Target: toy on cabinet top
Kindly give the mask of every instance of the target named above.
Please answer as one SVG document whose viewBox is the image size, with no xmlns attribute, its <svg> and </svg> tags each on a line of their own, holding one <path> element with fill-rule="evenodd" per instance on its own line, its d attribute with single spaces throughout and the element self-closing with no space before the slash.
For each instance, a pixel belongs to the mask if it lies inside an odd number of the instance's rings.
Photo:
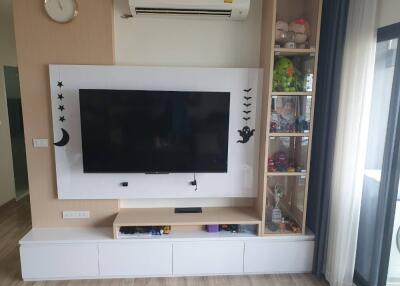
<svg viewBox="0 0 400 286">
<path fill-rule="evenodd" d="M 310 36 L 310 27 L 308 22 L 303 18 L 299 18 L 290 22 L 290 24 L 284 21 L 280 20 L 277 21 L 275 27 L 275 42 L 278 47 L 291 48 L 306 48 L 310 46 L 308 40 Z"/>
</svg>

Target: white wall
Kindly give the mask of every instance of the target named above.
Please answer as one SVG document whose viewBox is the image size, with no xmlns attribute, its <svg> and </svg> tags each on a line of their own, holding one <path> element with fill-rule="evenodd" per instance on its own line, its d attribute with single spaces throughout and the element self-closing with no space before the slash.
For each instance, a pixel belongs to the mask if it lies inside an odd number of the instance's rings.
<svg viewBox="0 0 400 286">
<path fill-rule="evenodd" d="M 400 0 L 379 0 L 378 3 L 378 27 L 382 27 L 396 23 L 400 22 Z"/>
<path fill-rule="evenodd" d="M 260 48 L 262 0 L 251 0 L 251 9 L 248 20 L 242 22 L 219 20 L 183 19 L 163 17 L 147 18 L 123 19 L 119 16 L 130 12 L 127 0 L 114 0 L 114 9 L 115 57 L 117 64 L 164 66 L 226 67 L 241 68 L 259 68 Z"/>
<path fill-rule="evenodd" d="M 130 13 L 127 0 L 114 0 L 114 26 L 115 48 L 115 62 L 119 65 L 173 66 L 213 67 L 236 68 L 258 68 L 260 59 L 262 0 L 251 0 L 251 8 L 248 19 L 242 22 L 235 22 L 220 20 L 206 20 L 162 18 L 148 18 L 122 19 L 121 15 Z M 253 199 L 236 198 L 216 199 L 168 199 L 150 200 L 146 199 L 122 200 L 121 207 L 147 207 L 218 206 L 241 205 L 252 205 Z"/>
<path fill-rule="evenodd" d="M 6 97 L 5 91 L 3 67 L 6 65 L 11 66 L 17 66 L 13 21 L 12 12 L 12 0 L 2 0 L 0 3 L 0 122 L 1 120 L 0 127 L 0 206 L 15 197 L 15 187 L 12 161 L 11 144 Z"/>
</svg>

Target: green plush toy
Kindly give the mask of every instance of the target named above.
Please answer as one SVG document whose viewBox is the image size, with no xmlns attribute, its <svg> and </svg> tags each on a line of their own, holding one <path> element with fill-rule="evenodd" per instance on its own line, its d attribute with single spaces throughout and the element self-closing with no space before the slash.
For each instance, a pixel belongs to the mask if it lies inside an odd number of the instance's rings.
<svg viewBox="0 0 400 286">
<path fill-rule="evenodd" d="M 280 57 L 276 60 L 273 75 L 273 91 L 282 92 L 294 92 L 303 90 L 302 82 L 301 78 L 303 78 L 301 74 L 290 59 L 286 57 Z"/>
</svg>

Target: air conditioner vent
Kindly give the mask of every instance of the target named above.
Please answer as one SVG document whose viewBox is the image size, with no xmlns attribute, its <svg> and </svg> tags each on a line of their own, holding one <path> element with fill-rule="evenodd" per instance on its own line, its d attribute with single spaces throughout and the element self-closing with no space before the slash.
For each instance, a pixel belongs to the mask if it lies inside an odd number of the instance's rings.
<svg viewBox="0 0 400 286">
<path fill-rule="evenodd" d="M 231 17 L 232 11 L 233 10 L 218 10 L 196 9 L 181 9 L 159 8 L 148 8 L 142 7 L 140 8 L 136 8 L 135 10 L 137 15 L 195 15 L 210 16 L 214 16 Z"/>
<path fill-rule="evenodd" d="M 156 16 L 162 17 L 163 16 L 174 16 L 178 17 L 185 16 L 180 18 L 184 19 L 188 17 L 209 19 L 238 20 L 245 20 L 249 13 L 251 0 L 129 0 L 129 4 L 132 17 L 140 16 L 142 17 L 151 16 L 155 17 Z"/>
</svg>

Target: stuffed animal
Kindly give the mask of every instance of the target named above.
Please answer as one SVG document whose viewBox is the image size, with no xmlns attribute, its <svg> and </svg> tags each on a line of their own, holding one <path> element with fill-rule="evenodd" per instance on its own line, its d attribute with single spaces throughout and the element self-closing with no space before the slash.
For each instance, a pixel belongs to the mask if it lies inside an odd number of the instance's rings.
<svg viewBox="0 0 400 286">
<path fill-rule="evenodd" d="M 295 38 L 294 40 L 296 44 L 297 48 L 305 48 L 308 40 L 310 36 L 310 26 L 308 22 L 303 18 L 299 18 L 291 22 L 289 26 L 289 31 L 295 33 Z"/>
<path fill-rule="evenodd" d="M 289 25 L 287 22 L 278 20 L 276 23 L 275 28 L 275 42 L 280 45 L 285 44 L 286 42 L 287 37 L 287 33 L 289 29 Z"/>
<path fill-rule="evenodd" d="M 289 58 L 285 57 L 278 57 L 276 59 L 273 74 L 273 91 L 282 92 L 294 92 L 302 90 L 302 77 L 300 72 L 295 66 L 293 62 Z"/>
</svg>

